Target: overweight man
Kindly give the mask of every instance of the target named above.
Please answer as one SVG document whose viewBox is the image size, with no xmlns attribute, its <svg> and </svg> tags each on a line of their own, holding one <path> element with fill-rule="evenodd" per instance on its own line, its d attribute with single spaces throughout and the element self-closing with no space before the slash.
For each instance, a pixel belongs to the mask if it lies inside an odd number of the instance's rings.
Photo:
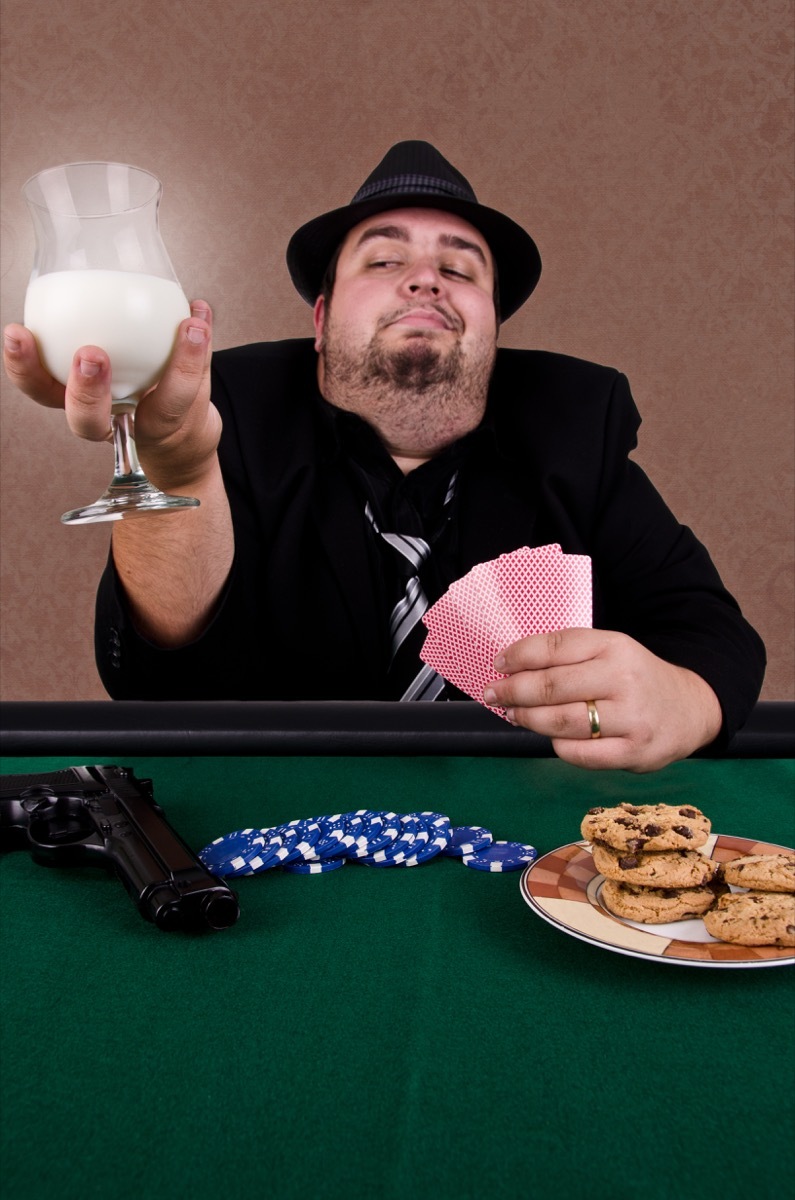
<svg viewBox="0 0 795 1200">
<path fill-rule="evenodd" d="M 558 756 L 583 767 L 651 770 L 730 738 L 745 720 L 760 692 L 765 648 L 724 587 L 704 547 L 674 516 L 631 457 L 640 421 L 625 377 L 615 370 L 549 352 L 497 349 L 498 327 L 530 297 L 541 272 L 539 253 L 530 235 L 504 214 L 479 204 L 468 181 L 428 142 L 402 142 L 391 148 L 349 203 L 306 223 L 290 240 L 287 265 L 299 293 L 313 306 L 314 337 L 251 345 L 211 354 L 212 317 L 207 302 L 194 301 L 162 380 L 139 404 L 136 423 L 139 457 L 149 477 L 167 492 L 194 495 L 201 507 L 113 524 L 110 560 L 99 586 L 95 638 L 99 672 L 111 697 L 123 699 L 445 700 L 464 698 L 420 660 L 423 611 L 475 565 L 521 547 L 552 544 L 592 559 L 594 627 L 527 637 L 501 650 L 482 699 L 507 709 L 508 720 L 549 737 Z M 20 389 L 41 404 L 64 408 L 73 433 L 97 442 L 108 439 L 112 364 L 100 346 L 79 349 L 65 390 L 44 371 L 30 331 L 13 324 L 5 332 L 5 370 Z"/>
</svg>

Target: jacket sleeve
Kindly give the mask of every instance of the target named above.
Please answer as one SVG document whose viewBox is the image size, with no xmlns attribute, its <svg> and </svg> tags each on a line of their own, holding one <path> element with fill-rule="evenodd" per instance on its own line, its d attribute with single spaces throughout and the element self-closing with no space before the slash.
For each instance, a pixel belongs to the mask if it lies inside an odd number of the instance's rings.
<svg viewBox="0 0 795 1200">
<path fill-rule="evenodd" d="M 235 560 L 211 622 L 197 639 L 181 647 L 165 648 L 155 645 L 137 631 L 111 555 L 99 583 L 95 609 L 95 659 L 102 682 L 112 699 L 157 700 L 239 700 L 268 698 L 273 682 L 267 676 L 269 661 L 257 632 L 259 622 L 258 599 L 262 592 L 259 571 L 260 531 L 251 499 L 228 379 L 230 361 L 243 360 L 247 372 L 237 400 L 256 406 L 262 389 L 260 379 L 263 366 L 255 347 L 249 355 L 240 352 L 222 352 L 213 357 L 213 400 L 222 415 L 223 429 L 219 455 L 235 527 Z"/>
<path fill-rule="evenodd" d="M 693 670 L 708 682 L 719 698 L 725 722 L 716 749 L 725 744 L 746 719 L 759 694 L 765 670 L 765 647 L 724 585 L 706 549 L 689 528 L 679 523 L 641 468 L 631 458 L 639 421 L 625 376 L 617 375 L 607 411 L 601 475 L 590 534 L 598 606 L 604 613 L 604 625 L 627 633 L 665 660 Z"/>
</svg>

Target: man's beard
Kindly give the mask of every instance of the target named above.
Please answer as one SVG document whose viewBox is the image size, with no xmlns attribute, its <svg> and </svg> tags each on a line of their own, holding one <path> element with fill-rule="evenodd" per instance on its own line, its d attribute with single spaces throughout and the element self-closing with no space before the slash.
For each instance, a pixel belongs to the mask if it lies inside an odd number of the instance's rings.
<svg viewBox="0 0 795 1200">
<path fill-rule="evenodd" d="M 436 337 L 417 333 L 401 338 L 394 346 L 384 342 L 377 331 L 363 349 L 350 343 L 343 329 L 336 328 L 329 312 L 321 350 L 324 396 L 335 406 L 355 412 L 373 426 L 392 452 L 419 452 L 429 456 L 476 427 L 483 416 L 495 352 L 494 340 L 486 338 L 476 344 L 467 355 L 458 336 L 450 347 Z M 385 318 L 379 329 L 391 321 Z"/>
<path fill-rule="evenodd" d="M 369 343 L 361 363 L 361 380 L 366 383 L 380 383 L 390 385 L 398 391 L 412 391 L 423 392 L 433 387 L 451 387 L 459 384 L 464 374 L 463 354 L 458 340 L 445 355 L 436 341 L 424 335 L 419 334 L 410 337 L 398 346 L 388 349 L 375 336 Z"/>
</svg>

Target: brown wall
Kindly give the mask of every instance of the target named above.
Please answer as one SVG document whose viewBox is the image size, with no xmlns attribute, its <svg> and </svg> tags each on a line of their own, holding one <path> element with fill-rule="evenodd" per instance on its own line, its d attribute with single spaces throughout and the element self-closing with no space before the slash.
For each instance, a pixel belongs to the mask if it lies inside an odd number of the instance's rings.
<svg viewBox="0 0 795 1200">
<path fill-rule="evenodd" d="M 33 238 L 19 192 L 25 179 L 42 167 L 75 159 L 112 158 L 148 167 L 165 181 L 161 226 L 184 288 L 214 304 L 218 345 L 309 333 L 310 311 L 293 291 L 282 257 L 289 235 L 303 221 L 348 199 L 390 143 L 408 136 L 431 139 L 472 180 L 482 201 L 507 211 L 533 233 L 545 261 L 542 282 L 531 302 L 504 328 L 503 344 L 555 349 L 620 367 L 628 374 L 644 420 L 639 458 L 679 516 L 707 542 L 723 576 L 769 644 L 766 698 L 793 697 L 793 510 L 792 1 L 780 0 L 309 0 L 3 0 L 2 125 L 2 321 L 20 319 Z M 72 440 L 58 414 L 39 409 L 4 386 L 2 398 L 2 696 L 15 699 L 102 698 L 91 647 L 93 591 L 107 549 L 107 527 L 61 527 L 59 513 L 98 494 L 107 482 L 110 450 Z"/>
</svg>

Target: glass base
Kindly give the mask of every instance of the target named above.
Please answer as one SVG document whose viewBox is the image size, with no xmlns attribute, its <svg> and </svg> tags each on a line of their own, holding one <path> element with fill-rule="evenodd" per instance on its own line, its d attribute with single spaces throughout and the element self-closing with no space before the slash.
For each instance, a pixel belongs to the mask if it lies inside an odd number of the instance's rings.
<svg viewBox="0 0 795 1200">
<path fill-rule="evenodd" d="M 118 487 L 112 486 L 93 504 L 65 512 L 60 519 L 64 524 L 83 524 L 128 519 L 158 512 L 164 512 L 187 508 L 194 508 L 200 506 L 200 501 L 191 497 L 165 494 L 148 483 Z"/>
</svg>

